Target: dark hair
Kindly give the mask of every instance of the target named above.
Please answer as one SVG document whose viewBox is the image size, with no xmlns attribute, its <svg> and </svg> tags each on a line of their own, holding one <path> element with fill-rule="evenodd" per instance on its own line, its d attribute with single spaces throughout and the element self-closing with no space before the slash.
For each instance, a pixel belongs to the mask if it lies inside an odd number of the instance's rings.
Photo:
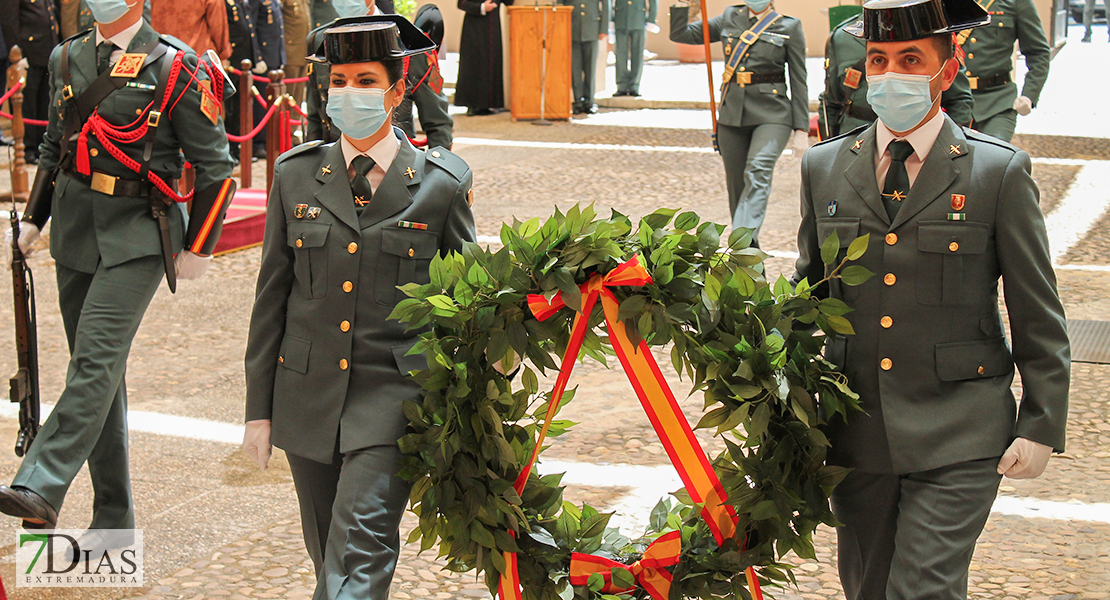
<svg viewBox="0 0 1110 600">
<path fill-rule="evenodd" d="M 935 34 L 929 37 L 937 51 L 941 64 L 955 57 L 955 49 L 953 35 L 950 33 L 944 33 L 940 34 Z"/>
<path fill-rule="evenodd" d="M 404 60 L 400 58 L 388 59 L 380 61 L 386 71 L 389 82 L 391 85 L 402 79 L 404 76 Z"/>
</svg>

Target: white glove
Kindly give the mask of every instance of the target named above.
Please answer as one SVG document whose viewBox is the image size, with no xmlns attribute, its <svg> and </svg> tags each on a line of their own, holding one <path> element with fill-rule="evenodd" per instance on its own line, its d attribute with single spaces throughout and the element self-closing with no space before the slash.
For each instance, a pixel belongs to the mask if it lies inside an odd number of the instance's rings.
<svg viewBox="0 0 1110 600">
<path fill-rule="evenodd" d="M 177 278 L 183 280 L 192 280 L 199 279 L 206 271 L 211 260 L 212 256 L 202 256 L 186 250 L 182 250 L 175 257 L 174 261 Z"/>
<path fill-rule="evenodd" d="M 645 30 L 650 33 L 656 34 L 660 32 L 660 27 L 655 23 L 647 23 L 645 26 Z"/>
<path fill-rule="evenodd" d="M 247 455 L 259 465 L 261 470 L 266 470 L 272 453 L 272 446 L 270 442 L 271 428 L 271 423 L 270 419 L 247 421 L 245 425 L 244 437 L 242 448 Z"/>
<path fill-rule="evenodd" d="M 260 75 L 264 75 L 267 73 L 268 65 L 264 60 L 260 60 L 252 69 L 253 73 Z"/>
<path fill-rule="evenodd" d="M 20 226 L 19 247 L 22 253 L 27 257 L 31 245 L 40 238 L 40 230 L 33 224 L 25 221 L 21 221 Z M 4 243 L 8 256 L 8 264 L 11 265 L 11 242 L 12 232 L 10 228 L 6 228 L 4 238 Z"/>
<path fill-rule="evenodd" d="M 1025 116 L 1029 115 L 1031 113 L 1033 106 L 1031 99 L 1025 96 L 1020 96 L 1015 99 L 1013 107 L 1020 115 Z"/>
<path fill-rule="evenodd" d="M 809 147 L 808 131 L 797 130 L 794 131 L 791 145 L 794 155 L 800 157 Z"/>
<path fill-rule="evenodd" d="M 1053 448 L 1025 438 L 1016 438 L 1002 457 L 997 468 L 998 473 L 1012 479 L 1031 479 L 1040 476 L 1045 469 L 1052 453 Z"/>
</svg>

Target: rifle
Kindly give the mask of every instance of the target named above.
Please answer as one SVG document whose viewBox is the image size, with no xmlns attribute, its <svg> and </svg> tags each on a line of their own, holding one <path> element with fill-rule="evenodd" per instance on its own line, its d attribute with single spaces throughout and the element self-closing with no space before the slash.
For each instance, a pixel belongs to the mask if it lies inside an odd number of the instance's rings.
<svg viewBox="0 0 1110 600">
<path fill-rule="evenodd" d="M 12 402 L 19 403 L 19 433 L 14 450 L 17 456 L 23 457 L 31 445 L 40 427 L 40 400 L 37 352 L 37 336 L 33 279 L 32 273 L 19 246 L 20 222 L 14 203 L 10 215 L 12 234 L 11 248 L 12 256 L 11 266 L 14 290 L 17 358 L 18 370 L 10 380 L 10 397 Z"/>
</svg>

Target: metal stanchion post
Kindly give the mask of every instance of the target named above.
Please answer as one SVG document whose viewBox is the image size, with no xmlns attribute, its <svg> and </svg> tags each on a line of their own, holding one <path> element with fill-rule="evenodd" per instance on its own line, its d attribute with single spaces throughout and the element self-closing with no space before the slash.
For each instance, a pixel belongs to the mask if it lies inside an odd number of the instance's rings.
<svg viewBox="0 0 1110 600">
<path fill-rule="evenodd" d="M 28 180 L 25 165 L 25 151 L 24 140 L 25 130 L 22 112 L 23 92 L 19 88 L 9 99 L 12 116 L 12 130 L 14 157 L 10 165 L 11 175 L 11 187 L 13 200 L 18 199 L 25 202 L 29 196 Z M 18 46 L 13 46 L 10 51 L 9 58 L 11 65 L 7 71 L 7 89 L 12 89 L 17 85 L 26 81 L 26 69 L 21 65 L 22 53 Z"/>
<path fill-rule="evenodd" d="M 254 93 L 253 80 L 250 61 L 245 59 L 240 62 L 239 89 L 239 100 L 240 104 L 239 119 L 240 123 L 239 130 L 240 136 L 248 133 L 254 128 L 253 119 Z M 240 144 L 240 189 L 250 188 L 252 176 L 251 169 L 253 150 L 253 140 L 249 140 Z"/>
<path fill-rule="evenodd" d="M 284 114 L 281 107 L 284 93 L 284 85 L 282 81 L 284 74 L 282 70 L 273 70 L 268 73 L 270 82 L 267 88 L 266 98 L 270 107 L 278 106 L 267 123 L 266 156 L 267 163 L 266 168 L 266 187 L 267 191 L 272 187 L 274 164 L 277 157 L 281 152 L 281 138 L 282 124 L 281 119 Z"/>
</svg>

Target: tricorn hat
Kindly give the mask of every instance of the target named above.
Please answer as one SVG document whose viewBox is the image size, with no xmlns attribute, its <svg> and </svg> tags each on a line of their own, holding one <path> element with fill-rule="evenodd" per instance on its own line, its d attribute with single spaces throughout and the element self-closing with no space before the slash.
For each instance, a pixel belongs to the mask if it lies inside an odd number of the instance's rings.
<svg viewBox="0 0 1110 600">
<path fill-rule="evenodd" d="M 336 20 L 334 26 L 324 31 L 323 43 L 306 60 L 317 63 L 338 64 L 372 62 L 402 58 L 435 50 L 436 46 L 425 34 L 401 15 L 381 15 L 345 18 Z"/>
<path fill-rule="evenodd" d="M 439 47 L 442 43 L 444 35 L 444 23 L 442 15 L 438 7 L 434 4 L 426 4 L 419 7 L 413 20 L 413 24 L 422 31 Z"/>
<path fill-rule="evenodd" d="M 932 35 L 956 32 L 990 24 L 990 15 L 974 0 L 870 0 L 864 4 L 861 19 L 855 24 L 845 28 L 846 32 L 871 42 L 894 42 L 920 39 Z"/>
</svg>

